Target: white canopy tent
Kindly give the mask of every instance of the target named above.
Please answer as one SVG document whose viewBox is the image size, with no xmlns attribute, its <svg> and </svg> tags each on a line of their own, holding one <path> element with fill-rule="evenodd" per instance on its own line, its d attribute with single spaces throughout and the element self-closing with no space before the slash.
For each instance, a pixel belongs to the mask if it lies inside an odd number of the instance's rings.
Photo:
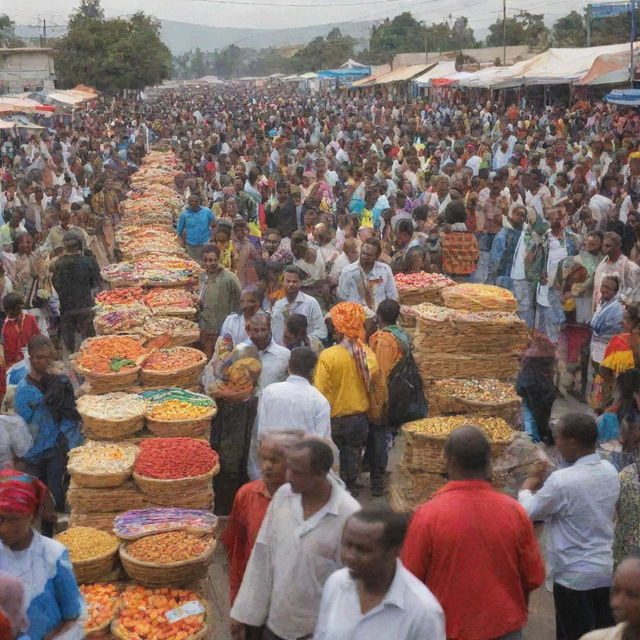
<svg viewBox="0 0 640 640">
<path fill-rule="evenodd" d="M 420 87 L 428 87 L 433 86 L 431 82 L 435 79 L 444 78 L 456 73 L 456 65 L 455 61 L 438 62 L 435 66 L 413 80 Z"/>
</svg>

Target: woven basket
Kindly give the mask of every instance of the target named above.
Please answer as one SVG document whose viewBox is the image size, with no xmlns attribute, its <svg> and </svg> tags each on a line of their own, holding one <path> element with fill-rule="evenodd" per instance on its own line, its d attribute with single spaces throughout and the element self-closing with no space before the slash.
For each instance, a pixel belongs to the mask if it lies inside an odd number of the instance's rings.
<svg viewBox="0 0 640 640">
<path fill-rule="evenodd" d="M 447 353 L 435 353 L 425 354 L 415 350 L 414 355 L 419 371 L 424 381 L 451 378 L 493 378 L 501 380 L 515 379 L 520 367 L 520 360 L 516 355 L 500 354 L 469 354 Z"/>
<path fill-rule="evenodd" d="M 467 414 L 472 416 L 495 417 L 499 417 L 512 426 L 516 423 L 516 417 L 521 407 L 521 400 L 518 396 L 512 400 L 501 402 L 488 403 L 475 401 L 460 397 L 451 395 L 438 391 L 437 387 L 433 386 L 428 392 L 429 404 L 429 416 L 461 414 Z"/>
<path fill-rule="evenodd" d="M 192 559 L 185 561 L 165 564 L 140 561 L 127 553 L 126 548 L 127 544 L 120 545 L 119 554 L 125 571 L 130 578 L 147 587 L 155 588 L 162 587 L 177 587 L 187 585 L 206 576 L 210 562 L 216 548 L 216 542 L 213 538 L 208 548 L 200 555 Z"/>
<path fill-rule="evenodd" d="M 398 319 L 398 325 L 406 329 L 409 328 L 415 328 L 417 325 L 417 316 L 400 312 Z"/>
<path fill-rule="evenodd" d="M 105 488 L 118 487 L 124 484 L 131 476 L 133 469 L 133 463 L 129 468 L 121 472 L 97 474 L 77 471 L 68 466 L 68 472 L 73 480 L 78 486 L 88 488 Z"/>
<path fill-rule="evenodd" d="M 127 633 L 124 629 L 120 628 L 117 623 L 117 619 L 111 624 L 110 634 L 119 640 L 132 640 L 132 636 Z M 205 622 L 202 629 L 197 633 L 186 637 L 182 640 L 201 640 L 206 637 L 208 637 L 209 631 L 209 625 Z M 210 619 L 208 612 L 206 620 Z"/>
<path fill-rule="evenodd" d="M 97 489 L 81 487 L 72 480 L 67 495 L 67 502 L 74 512 L 87 514 L 105 512 L 119 512 L 145 508 L 150 506 L 150 499 L 142 493 L 133 481 L 129 480 L 120 486 L 112 488 L 108 491 Z"/>
<path fill-rule="evenodd" d="M 112 572 L 116 568 L 118 549 L 118 543 L 108 552 L 91 560 L 79 561 L 72 563 L 74 572 L 76 579 L 79 584 L 90 584 L 102 581 L 106 575 Z"/>
<path fill-rule="evenodd" d="M 173 371 L 161 371 L 141 370 L 141 379 L 144 387 L 148 389 L 161 388 L 178 387 L 185 388 L 197 385 L 203 370 L 207 362 L 207 358 L 205 354 L 198 350 L 187 347 L 182 347 L 198 353 L 201 356 L 198 362 Z"/>
<path fill-rule="evenodd" d="M 72 509 L 69 515 L 69 527 L 83 526 L 92 527 L 108 533 L 113 534 L 113 523 L 117 512 L 105 512 L 83 513 L 76 510 Z"/>
<path fill-rule="evenodd" d="M 214 503 L 214 494 L 213 490 L 210 486 L 206 491 L 188 492 L 177 495 L 155 498 L 149 503 L 149 507 L 173 507 L 189 509 L 212 510 Z"/>
<path fill-rule="evenodd" d="M 175 420 L 163 420 L 147 417 L 147 427 L 153 434 L 159 437 L 196 437 L 201 436 L 209 430 L 213 418 L 217 412 L 217 408 L 214 404 L 207 413 L 198 418 Z"/>
<path fill-rule="evenodd" d="M 151 308 L 152 315 L 167 317 L 177 317 L 189 320 L 194 320 L 197 314 L 197 309 L 193 308 L 184 308 L 167 306 L 165 307 L 157 307 Z"/>
<path fill-rule="evenodd" d="M 139 475 L 134 470 L 133 475 L 134 480 L 141 490 L 144 493 L 153 501 L 171 499 L 178 497 L 183 494 L 205 492 L 211 488 L 211 481 L 213 477 L 219 473 L 220 468 L 219 463 L 210 471 L 200 475 L 186 478 L 172 479 L 157 479 Z"/>
<path fill-rule="evenodd" d="M 92 417 L 79 411 L 82 418 L 83 425 L 87 435 L 92 437 L 111 440 L 115 440 L 134 433 L 144 428 L 144 415 L 136 416 L 121 420 L 109 420 Z"/>
<path fill-rule="evenodd" d="M 429 302 L 438 305 L 442 305 L 443 303 L 442 290 L 448 285 L 442 285 L 438 286 L 425 287 L 406 289 L 398 289 L 399 301 L 400 305 L 417 305 L 425 302 Z"/>
<path fill-rule="evenodd" d="M 110 628 L 111 624 L 115 618 L 115 615 L 107 622 L 99 627 L 88 629 L 85 628 L 85 633 L 84 640 L 99 640 L 103 638 L 107 638 L 110 633 Z"/>
<path fill-rule="evenodd" d="M 90 382 L 92 393 L 97 395 L 117 391 L 126 391 L 133 385 L 137 383 L 140 368 L 139 366 L 123 371 L 106 374 L 95 373 L 75 363 L 74 364 L 75 371 Z"/>
</svg>

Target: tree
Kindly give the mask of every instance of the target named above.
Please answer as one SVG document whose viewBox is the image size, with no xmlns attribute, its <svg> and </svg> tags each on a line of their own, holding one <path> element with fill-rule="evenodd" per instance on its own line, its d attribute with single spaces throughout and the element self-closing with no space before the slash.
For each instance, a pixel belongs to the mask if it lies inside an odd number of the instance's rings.
<svg viewBox="0 0 640 640">
<path fill-rule="evenodd" d="M 334 68 L 338 66 L 354 56 L 355 39 L 349 36 L 344 36 L 338 28 L 334 28 L 327 34 L 326 38 L 319 36 L 315 38 L 291 57 L 287 65 L 291 71 L 297 72 L 306 71 L 314 71 L 319 69 Z"/>
<path fill-rule="evenodd" d="M 0 46 L 4 47 L 8 47 L 13 45 L 16 39 L 15 36 L 15 24 L 8 15 L 2 14 L 0 17 Z"/>
<path fill-rule="evenodd" d="M 552 28 L 551 36 L 554 46 L 565 47 L 581 47 L 586 45 L 586 39 L 587 35 L 585 22 L 580 14 L 575 10 L 556 21 Z"/>
<path fill-rule="evenodd" d="M 114 93 L 123 89 L 141 90 L 146 86 L 158 84 L 171 74 L 171 53 L 160 39 L 160 22 L 140 12 L 135 14 L 128 20 L 121 18 L 105 19 L 98 0 L 82 0 L 81 5 L 70 18 L 66 35 L 56 44 L 59 54 L 56 69 L 61 85 L 67 88 L 79 83 L 87 84 L 107 93 Z"/>
<path fill-rule="evenodd" d="M 197 47 L 191 58 L 189 66 L 189 70 L 190 74 L 193 78 L 199 78 L 205 75 L 206 72 L 203 53 L 199 47 Z"/>
<path fill-rule="evenodd" d="M 503 43 L 509 46 L 514 45 L 526 45 L 540 47 L 546 46 L 548 42 L 549 29 L 544 25 L 544 18 L 543 14 L 532 14 L 527 11 L 521 11 L 512 18 L 507 17 L 506 22 L 506 41 L 504 41 L 503 34 L 503 20 L 500 18 L 493 24 L 489 26 L 490 33 L 486 40 L 487 46 L 502 46 Z"/>
</svg>

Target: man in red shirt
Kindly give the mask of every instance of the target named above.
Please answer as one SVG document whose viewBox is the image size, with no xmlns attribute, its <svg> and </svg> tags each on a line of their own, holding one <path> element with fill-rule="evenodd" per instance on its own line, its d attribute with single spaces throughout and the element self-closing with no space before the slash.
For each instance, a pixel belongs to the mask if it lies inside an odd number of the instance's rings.
<svg viewBox="0 0 640 640">
<path fill-rule="evenodd" d="M 4 357 L 6 369 L 23 359 L 22 349 L 26 347 L 30 338 L 41 333 L 35 317 L 23 311 L 24 302 L 22 296 L 16 293 L 10 293 L 3 297 L 3 309 L 6 316 L 2 330 L 2 340 L 4 348 Z"/>
<path fill-rule="evenodd" d="M 290 447 L 304 435 L 301 431 L 268 431 L 260 441 L 259 452 L 262 478 L 246 484 L 241 487 L 235 496 L 229 520 L 222 539 L 228 553 L 229 569 L 230 601 L 232 606 L 240 587 L 246 567 L 258 533 L 273 494 L 285 482 L 286 470 L 286 456 Z"/>
<path fill-rule="evenodd" d="M 527 619 L 528 594 L 542 584 L 545 576 L 544 565 L 531 523 L 517 501 L 493 489 L 487 480 L 491 472 L 490 447 L 484 432 L 474 426 L 463 426 L 452 432 L 445 445 L 445 452 L 449 482 L 416 511 L 410 524 L 404 545 L 402 563 L 430 589 L 444 608 L 448 640 L 519 640 Z"/>
</svg>

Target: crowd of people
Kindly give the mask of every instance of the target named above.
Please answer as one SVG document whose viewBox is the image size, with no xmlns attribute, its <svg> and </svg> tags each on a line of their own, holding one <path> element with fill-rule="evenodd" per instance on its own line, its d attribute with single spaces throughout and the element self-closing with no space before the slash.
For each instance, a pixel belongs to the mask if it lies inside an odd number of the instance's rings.
<svg viewBox="0 0 640 640">
<path fill-rule="evenodd" d="M 198 298 L 199 346 L 209 357 L 201 387 L 217 401 L 210 444 L 220 455 L 221 470 L 214 480 L 216 512 L 229 520 L 222 538 L 228 553 L 232 638 L 352 640 L 374 636 L 460 640 L 518 640 L 527 622 L 529 594 L 547 579 L 553 591 L 558 640 L 640 638 L 640 564 L 634 550 L 640 542 L 638 457 L 640 360 L 640 124 L 636 111 L 583 100 L 568 107 L 417 99 L 305 92 L 283 85 L 263 88 L 237 83 L 216 91 L 165 91 L 144 99 L 100 100 L 83 110 L 34 116 L 44 129 L 33 137 L 3 132 L 0 174 L 0 277 L 3 352 L 0 395 L 4 396 L 0 458 L 7 468 L 0 475 L 0 627 L 11 637 L 63 640 L 82 638 L 83 605 L 63 547 L 49 538 L 65 508 L 66 455 L 83 440 L 74 397 L 81 380 L 68 368 L 68 357 L 93 330 L 94 295 L 104 287 L 99 268 L 122 258 L 115 238 L 135 171 L 154 144 L 173 151 L 176 161 L 175 190 L 185 202 L 174 229 L 187 254 L 204 268 L 193 298 Z M 533 440 L 556 446 L 563 465 L 552 473 L 536 466 L 515 499 L 491 490 L 491 449 L 484 433 L 471 425 L 454 430 L 445 447 L 448 483 L 409 519 L 384 507 L 358 504 L 366 472 L 373 497 L 386 494 L 389 453 L 402 420 L 427 415 L 420 379 L 404 380 L 421 400 L 399 409 L 388 393 L 398 367 L 411 363 L 411 339 L 399 323 L 400 307 L 395 274 L 442 273 L 459 282 L 493 283 L 514 293 L 520 317 L 534 333 L 515 386 L 523 401 L 523 424 Z M 558 393 L 590 402 L 599 422 L 586 413 L 568 414 L 552 425 L 550 409 Z M 532 522 L 546 522 L 546 572 Z"/>
</svg>

